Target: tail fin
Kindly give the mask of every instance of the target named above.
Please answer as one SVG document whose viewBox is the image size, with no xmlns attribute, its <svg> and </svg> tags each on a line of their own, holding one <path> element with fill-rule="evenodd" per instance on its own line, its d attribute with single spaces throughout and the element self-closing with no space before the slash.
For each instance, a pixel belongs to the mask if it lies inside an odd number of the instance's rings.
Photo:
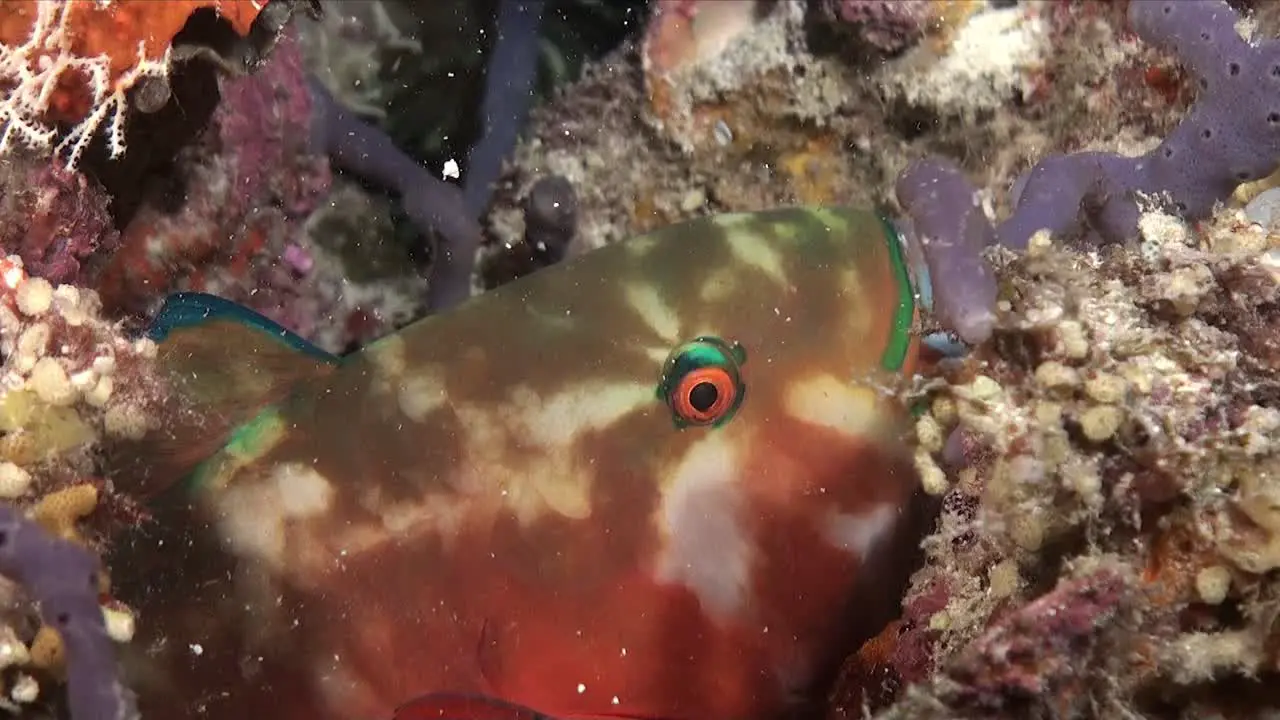
<svg viewBox="0 0 1280 720">
<path fill-rule="evenodd" d="M 157 368 L 167 382 L 170 396 L 158 403 L 159 413 L 147 434 L 138 440 L 119 440 L 107 448 L 108 471 L 118 485 L 139 496 L 151 497 L 173 486 L 226 443 L 233 429 L 292 394 L 301 384 L 330 374 L 341 361 L 276 323 L 244 307 L 218 297 L 201 293 L 179 293 L 168 298 L 146 334 L 157 343 Z"/>
</svg>

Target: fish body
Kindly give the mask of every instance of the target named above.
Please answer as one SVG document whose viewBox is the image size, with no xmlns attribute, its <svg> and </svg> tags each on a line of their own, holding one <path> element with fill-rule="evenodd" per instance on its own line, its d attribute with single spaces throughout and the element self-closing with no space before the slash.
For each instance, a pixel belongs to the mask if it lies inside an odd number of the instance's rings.
<svg viewBox="0 0 1280 720">
<path fill-rule="evenodd" d="M 190 316 L 191 296 L 167 313 L 159 355 L 190 402 L 166 424 L 170 461 L 193 460 L 185 426 L 204 417 L 219 443 L 218 423 L 235 424 L 226 443 L 199 465 L 184 488 L 158 493 L 156 512 L 170 536 L 134 538 L 120 594 L 138 606 L 146 669 L 137 671 L 144 713 L 163 718 L 387 719 L 412 698 L 439 691 L 493 697 L 554 717 L 624 717 L 675 720 L 767 720 L 799 716 L 821 697 L 843 657 L 893 616 L 927 517 L 919 512 L 918 479 L 903 441 L 907 418 L 891 388 L 916 362 L 914 293 L 897 235 L 873 214 L 852 210 L 785 209 L 694 220 L 583 255 L 480 296 L 449 313 L 429 317 L 340 360 L 290 349 L 268 325 L 228 321 L 216 308 Z M 137 482 L 156 492 L 155 478 L 138 468 Z"/>
</svg>

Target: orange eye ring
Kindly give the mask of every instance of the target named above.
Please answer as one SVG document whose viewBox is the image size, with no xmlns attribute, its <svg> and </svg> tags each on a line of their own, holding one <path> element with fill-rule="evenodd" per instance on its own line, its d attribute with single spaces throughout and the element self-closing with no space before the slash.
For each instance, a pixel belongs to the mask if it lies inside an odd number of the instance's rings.
<svg viewBox="0 0 1280 720">
<path fill-rule="evenodd" d="M 728 342 L 712 336 L 701 336 L 676 348 L 666 361 L 656 393 L 657 398 L 669 407 L 677 430 L 692 426 L 717 427 L 730 420 L 743 402 L 746 387 L 742 380 L 739 369 L 746 360 L 746 352 L 739 343 Z"/>
<path fill-rule="evenodd" d="M 685 422 L 698 425 L 712 424 L 718 421 L 735 406 L 738 390 L 734 377 L 724 368 L 712 366 L 692 370 L 682 377 L 669 398 L 672 409 Z"/>
</svg>

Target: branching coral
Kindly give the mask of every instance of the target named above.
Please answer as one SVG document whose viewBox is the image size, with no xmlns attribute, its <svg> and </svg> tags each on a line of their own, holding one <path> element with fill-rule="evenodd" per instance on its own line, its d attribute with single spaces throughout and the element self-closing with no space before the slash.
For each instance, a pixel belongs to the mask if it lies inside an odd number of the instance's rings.
<svg viewBox="0 0 1280 720">
<path fill-rule="evenodd" d="M 69 165 L 74 166 L 100 128 L 105 124 L 113 158 L 125 151 L 125 105 L 128 92 L 146 78 L 166 78 L 172 41 L 194 10 L 209 5 L 209 0 L 172 0 L 158 4 L 149 0 L 118 0 L 103 4 L 88 0 L 9 0 L 0 7 L 0 85 L 5 91 L 0 108 L 0 153 L 16 142 L 42 149 L 56 148 L 67 155 Z M 217 0 L 217 12 L 242 33 L 247 33 L 261 6 L 254 0 Z M 58 125 L 69 125 L 72 129 L 63 139 L 57 140 Z"/>
<path fill-rule="evenodd" d="M 0 254 L 15 254 L 21 257 L 28 272 L 56 283 L 66 283 L 87 286 L 118 246 L 119 237 L 109 213 L 109 198 L 99 182 L 54 163 L 32 152 L 19 150 L 7 153 L 0 176 L 0 244 Z"/>
</svg>

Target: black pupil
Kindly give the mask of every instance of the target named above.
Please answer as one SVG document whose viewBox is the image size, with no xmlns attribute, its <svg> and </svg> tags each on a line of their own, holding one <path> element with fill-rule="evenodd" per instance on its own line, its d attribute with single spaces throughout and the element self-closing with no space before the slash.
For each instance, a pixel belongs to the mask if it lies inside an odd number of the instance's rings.
<svg viewBox="0 0 1280 720">
<path fill-rule="evenodd" d="M 718 398 L 718 391 L 715 385 L 709 382 L 704 381 L 698 383 L 690 390 L 688 399 L 691 406 L 699 412 L 706 412 L 714 406 Z"/>
</svg>

